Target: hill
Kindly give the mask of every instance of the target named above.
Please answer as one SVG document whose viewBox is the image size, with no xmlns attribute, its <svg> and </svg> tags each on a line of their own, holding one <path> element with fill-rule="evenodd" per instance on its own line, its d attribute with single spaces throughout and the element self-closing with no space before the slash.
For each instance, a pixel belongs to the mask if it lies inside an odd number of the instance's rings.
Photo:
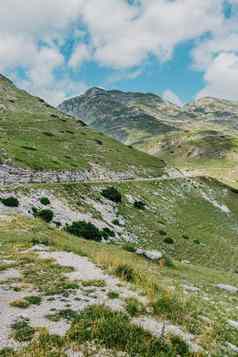
<svg viewBox="0 0 238 357">
<path fill-rule="evenodd" d="M 60 112 L 46 103 L 40 98 L 33 97 L 24 91 L 17 89 L 13 83 L 3 76 L 0 79 L 0 160 L 2 164 L 35 170 L 85 170 L 98 171 L 98 176 L 101 171 L 122 172 L 130 172 L 132 176 L 137 174 L 147 176 L 147 175 L 158 176 L 163 172 L 164 163 L 159 160 L 128 147 L 89 128 L 82 122 Z"/>
<path fill-rule="evenodd" d="M 87 124 L 123 142 L 166 161 L 172 165 L 184 170 L 204 170 L 200 172 L 225 180 L 229 176 L 229 183 L 236 184 L 235 179 L 237 173 L 235 169 L 238 157 L 238 103 L 209 97 L 200 99 L 181 107 L 165 101 L 160 97 L 154 94 L 130 93 L 115 91 L 106 91 L 102 89 L 93 88 L 81 96 L 67 100 L 59 107 L 62 111 L 83 118 Z"/>
</svg>

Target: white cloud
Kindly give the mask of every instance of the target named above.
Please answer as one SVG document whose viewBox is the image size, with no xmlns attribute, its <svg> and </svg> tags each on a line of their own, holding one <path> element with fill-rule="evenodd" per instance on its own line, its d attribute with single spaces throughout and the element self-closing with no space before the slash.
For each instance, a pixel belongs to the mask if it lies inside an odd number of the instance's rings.
<svg viewBox="0 0 238 357">
<path fill-rule="evenodd" d="M 223 19 L 222 0 L 177 0 L 173 1 L 167 0 L 142 0 L 136 3 L 136 5 L 130 6 L 126 0 L 99 0 L 87 0 L 81 8 L 81 16 L 89 31 L 95 51 L 95 59 L 101 63 L 116 68 L 128 68 L 141 64 L 151 53 L 161 59 L 166 59 L 170 57 L 175 46 L 180 42 L 199 37 L 201 35 L 206 32 L 213 31 L 221 26 Z"/>
<path fill-rule="evenodd" d="M 194 65 L 201 70 L 205 71 L 208 85 L 212 87 L 212 76 L 215 57 L 221 53 L 230 51 L 235 55 L 234 49 L 237 45 L 238 36 L 236 31 L 237 17 L 233 16 L 229 21 L 224 19 L 223 6 L 224 0 L 136 0 L 129 4 L 128 0 L 63 0 L 32 0 L 28 1 L 9 0 L 0 2 L 0 71 L 14 74 L 19 66 L 25 70 L 26 78 L 25 86 L 35 93 L 45 93 L 45 88 L 49 88 L 48 94 L 52 103 L 57 101 L 63 92 L 67 93 L 70 82 L 69 70 L 79 71 L 81 64 L 92 59 L 100 64 L 129 74 L 127 78 L 132 78 L 139 73 L 138 69 L 147 59 L 151 55 L 157 57 L 158 61 L 164 61 L 171 58 L 175 47 L 182 42 L 193 39 L 198 39 L 205 34 L 210 34 L 210 40 L 198 44 L 194 54 Z M 74 50 L 69 59 L 61 53 L 61 48 L 65 46 L 70 35 L 70 40 L 75 42 Z M 55 75 L 57 70 L 62 70 L 66 79 L 64 83 L 65 89 Z M 85 87 L 85 83 L 75 83 L 75 88 L 79 86 Z M 230 3 L 237 4 L 238 0 L 230 0 Z"/>
<path fill-rule="evenodd" d="M 228 99 L 238 100 L 238 94 L 237 90 L 238 86 L 238 56 L 233 53 L 224 53 L 219 54 L 209 65 L 206 70 L 205 76 L 206 86 L 199 92 L 198 97 L 209 96 L 218 97 Z"/>
<path fill-rule="evenodd" d="M 181 100 L 172 90 L 168 89 L 164 91 L 162 95 L 163 99 L 177 105 L 178 106 L 182 106 L 183 104 L 183 102 Z"/>
</svg>

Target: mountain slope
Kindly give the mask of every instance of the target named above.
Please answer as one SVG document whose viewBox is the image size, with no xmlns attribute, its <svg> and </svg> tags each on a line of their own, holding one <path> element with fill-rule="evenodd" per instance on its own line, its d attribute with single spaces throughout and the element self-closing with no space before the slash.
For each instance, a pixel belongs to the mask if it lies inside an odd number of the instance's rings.
<svg viewBox="0 0 238 357">
<path fill-rule="evenodd" d="M 101 167 L 107 170 L 115 171 L 119 172 L 124 171 L 129 171 L 146 176 L 146 175 L 159 176 L 163 170 L 164 163 L 157 159 L 127 147 L 112 139 L 105 136 L 86 126 L 81 120 L 77 120 L 60 112 L 46 103 L 40 98 L 34 97 L 23 91 L 16 88 L 13 83 L 3 76 L 0 76 L 0 162 L 12 165 L 19 167 L 37 170 L 92 170 L 96 167 Z"/>
<path fill-rule="evenodd" d="M 127 144 L 133 144 L 138 141 L 154 135 L 158 135 L 162 133 L 178 130 L 176 126 L 176 116 L 180 113 L 180 109 L 176 106 L 170 103 L 163 101 L 161 97 L 153 94 L 149 94 L 115 91 L 108 91 L 98 88 L 92 88 L 83 95 L 78 97 L 67 100 L 58 107 L 62 111 L 82 118 L 88 125 L 109 135 Z"/>
<path fill-rule="evenodd" d="M 60 110 L 83 118 L 87 124 L 127 144 L 132 145 L 141 151 L 146 152 L 182 169 L 203 169 L 205 174 L 210 174 L 216 177 L 222 178 L 226 177 L 225 171 L 222 175 L 213 174 L 215 169 L 234 170 L 237 164 L 238 156 L 238 102 L 206 97 L 195 101 L 180 108 L 173 104 L 164 101 L 158 96 L 152 94 L 134 93 L 126 93 L 119 91 L 106 91 L 102 89 L 94 88 L 79 97 L 69 99 L 60 105 Z M 229 171 L 229 176 L 236 176 Z"/>
</svg>

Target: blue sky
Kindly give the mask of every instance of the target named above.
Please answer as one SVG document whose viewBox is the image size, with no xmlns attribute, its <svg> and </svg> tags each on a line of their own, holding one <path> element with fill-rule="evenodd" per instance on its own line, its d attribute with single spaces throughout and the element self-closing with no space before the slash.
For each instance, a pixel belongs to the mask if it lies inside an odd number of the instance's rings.
<svg viewBox="0 0 238 357">
<path fill-rule="evenodd" d="M 56 105 L 68 97 L 81 94 L 90 87 L 97 86 L 132 91 L 154 92 L 178 104 L 184 103 L 203 96 L 214 96 L 238 101 L 238 0 L 88 0 L 33 0 L 19 4 L 19 0 L 9 0 L 0 4 L 0 72 L 7 75 L 19 86 L 39 96 Z"/>
</svg>

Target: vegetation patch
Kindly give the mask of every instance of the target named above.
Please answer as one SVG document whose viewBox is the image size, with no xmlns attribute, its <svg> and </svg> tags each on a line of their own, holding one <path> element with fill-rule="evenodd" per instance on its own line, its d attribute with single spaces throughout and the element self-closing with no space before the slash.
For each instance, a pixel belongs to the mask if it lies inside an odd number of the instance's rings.
<svg viewBox="0 0 238 357">
<path fill-rule="evenodd" d="M 102 240 L 102 236 L 101 232 L 94 224 L 85 222 L 86 221 L 77 221 L 79 222 L 74 222 L 70 225 L 66 225 L 65 229 L 67 232 L 79 237 L 81 237 L 89 240 L 100 241 Z"/>
<path fill-rule="evenodd" d="M 106 285 L 106 284 L 105 280 L 82 280 L 84 281 L 80 281 L 81 285 L 85 287 L 89 286 L 100 287 L 105 287 Z"/>
<path fill-rule="evenodd" d="M 78 318 L 73 322 L 70 329 L 67 334 L 67 338 L 71 341 L 80 345 L 88 341 L 96 341 L 98 344 L 110 349 L 114 349 L 125 352 L 132 356 L 148 357 L 155 356 L 175 356 L 181 354 L 184 356 L 189 356 L 188 346 L 182 341 L 178 339 L 164 340 L 155 338 L 141 328 L 131 324 L 127 315 L 120 312 L 113 312 L 102 306 L 93 306 L 88 308 L 83 312 L 79 314 Z"/>
<path fill-rule="evenodd" d="M 48 197 L 42 197 L 41 196 L 40 201 L 41 204 L 46 206 L 50 204 L 50 201 Z"/>
<path fill-rule="evenodd" d="M 119 297 L 120 296 L 118 292 L 114 291 L 109 291 L 107 295 L 109 299 L 118 299 Z"/>
<path fill-rule="evenodd" d="M 19 201 L 16 197 L 10 196 L 11 197 L 4 198 L 0 198 L 0 200 L 5 206 L 10 207 L 18 207 L 19 205 Z"/>
<path fill-rule="evenodd" d="M 47 223 L 53 222 L 52 221 L 54 217 L 54 212 L 52 210 L 48 209 L 37 210 L 34 206 L 33 209 L 33 214 L 34 216 L 39 218 L 46 222 Z"/>
<path fill-rule="evenodd" d="M 105 197 L 107 199 L 113 201 L 111 202 L 120 203 L 122 202 L 122 197 L 121 193 L 115 188 L 113 187 L 109 187 L 105 189 L 102 192 L 103 197 Z"/>
<path fill-rule="evenodd" d="M 134 207 L 141 210 L 145 210 L 146 205 L 145 202 L 141 201 L 135 201 L 134 203 Z"/>
<path fill-rule="evenodd" d="M 115 274 L 119 277 L 129 282 L 133 282 L 135 279 L 135 273 L 133 269 L 133 268 L 128 265 L 124 264 L 119 264 L 115 270 Z"/>
<path fill-rule="evenodd" d="M 133 298 L 128 298 L 126 301 L 127 305 L 126 309 L 130 316 L 133 317 L 140 315 L 144 313 L 145 313 L 145 309 L 142 303 L 140 303 L 137 299 Z"/>
<path fill-rule="evenodd" d="M 24 319 L 22 318 L 18 320 L 11 326 L 13 330 L 13 338 L 19 342 L 26 342 L 31 341 L 34 335 L 35 331 L 31 326 L 28 319 Z"/>
</svg>

